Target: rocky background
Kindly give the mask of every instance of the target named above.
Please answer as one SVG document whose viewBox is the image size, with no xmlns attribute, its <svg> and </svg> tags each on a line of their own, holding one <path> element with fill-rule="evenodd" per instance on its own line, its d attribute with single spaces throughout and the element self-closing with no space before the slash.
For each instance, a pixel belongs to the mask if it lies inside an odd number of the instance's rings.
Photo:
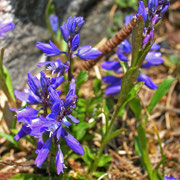
<svg viewBox="0 0 180 180">
<path fill-rule="evenodd" d="M 46 60 L 42 53 L 35 45 L 37 41 L 46 42 L 50 39 L 50 34 L 47 29 L 45 23 L 45 10 L 48 0 L 0 0 L 0 21 L 7 22 L 13 21 L 16 25 L 14 30 L 8 33 L 6 39 L 0 39 L 0 48 L 4 47 L 6 48 L 4 62 L 9 71 L 11 75 L 14 88 L 19 89 L 23 88 L 27 79 L 27 72 L 30 72 L 34 74 L 38 73 L 38 69 L 35 65 L 37 62 Z M 85 18 L 86 22 L 82 31 L 81 38 L 81 44 L 90 44 L 94 45 L 106 35 L 107 31 L 107 27 L 109 23 L 109 13 L 114 1 L 115 0 L 54 0 L 53 3 L 55 6 L 55 11 L 59 18 L 60 24 L 70 16 L 73 15 L 82 16 Z"/>
</svg>

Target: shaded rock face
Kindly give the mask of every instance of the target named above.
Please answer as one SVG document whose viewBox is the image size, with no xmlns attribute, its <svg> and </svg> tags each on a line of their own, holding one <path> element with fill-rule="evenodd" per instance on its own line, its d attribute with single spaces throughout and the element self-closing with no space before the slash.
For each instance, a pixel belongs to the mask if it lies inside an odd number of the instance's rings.
<svg viewBox="0 0 180 180">
<path fill-rule="evenodd" d="M 12 77 L 14 88 L 19 89 L 23 88 L 27 79 L 27 72 L 30 72 L 34 74 L 38 73 L 39 69 L 34 65 L 38 62 L 47 60 L 42 54 L 42 53 L 35 45 L 37 41 L 46 42 L 50 39 L 50 35 L 46 27 L 44 18 L 45 10 L 48 0 L 0 0 L 0 21 L 7 22 L 13 21 L 16 25 L 14 30 L 8 33 L 6 39 L 0 39 L 0 47 L 6 47 L 4 62 L 10 73 Z M 54 0 L 53 3 L 55 5 L 55 9 L 56 13 L 59 18 L 59 25 L 70 16 L 74 15 L 79 16 L 79 15 L 84 17 L 86 22 L 82 30 L 81 35 L 81 45 L 90 44 L 94 45 L 98 42 L 106 35 L 107 31 L 107 27 L 109 23 L 109 13 L 114 1 L 112 0 Z"/>
</svg>

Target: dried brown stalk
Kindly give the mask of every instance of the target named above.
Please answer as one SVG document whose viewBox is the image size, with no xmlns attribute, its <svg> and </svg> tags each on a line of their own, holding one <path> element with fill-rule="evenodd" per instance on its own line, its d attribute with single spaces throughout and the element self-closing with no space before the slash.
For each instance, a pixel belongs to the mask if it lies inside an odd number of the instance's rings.
<svg viewBox="0 0 180 180">
<path fill-rule="evenodd" d="M 90 60 L 82 62 L 82 65 L 77 70 L 75 73 L 75 78 L 79 72 L 84 69 L 86 70 L 90 70 L 103 56 L 108 54 L 111 51 L 119 44 L 129 36 L 132 31 L 136 21 L 136 17 L 135 17 L 125 26 L 116 34 L 115 35 L 115 36 L 107 41 L 104 45 L 99 48 L 99 49 L 102 53 L 102 55 L 96 59 L 92 60 Z"/>
</svg>

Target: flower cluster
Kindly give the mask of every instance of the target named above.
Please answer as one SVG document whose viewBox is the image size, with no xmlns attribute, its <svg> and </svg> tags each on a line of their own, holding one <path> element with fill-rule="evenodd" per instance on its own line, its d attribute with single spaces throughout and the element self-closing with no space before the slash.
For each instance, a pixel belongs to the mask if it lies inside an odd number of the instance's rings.
<svg viewBox="0 0 180 180">
<path fill-rule="evenodd" d="M 149 68 L 154 65 L 158 65 L 163 63 L 164 59 L 161 57 L 161 53 L 157 51 L 160 49 L 160 45 L 159 45 L 155 43 L 152 46 L 150 51 L 145 58 L 145 60 L 141 67 L 144 68 Z M 105 92 L 106 95 L 115 95 L 119 93 L 121 89 L 121 78 L 113 76 L 105 76 L 107 77 L 103 77 L 104 82 L 108 84 L 109 84 Z M 129 41 L 128 40 L 124 40 L 120 45 L 118 45 L 117 51 L 117 55 L 120 60 L 128 63 L 128 55 L 131 51 L 131 45 Z M 119 61 L 106 61 L 101 64 L 101 66 L 103 69 L 110 70 L 114 71 L 117 75 L 118 74 L 122 73 L 121 65 Z M 157 89 L 158 86 L 151 80 L 149 76 L 146 75 L 141 72 L 139 72 L 139 74 L 137 78 L 137 81 L 143 81 L 145 85 L 151 89 Z M 133 16 L 126 16 L 125 18 L 125 22 L 130 21 L 132 17 Z"/>
<path fill-rule="evenodd" d="M 102 54 L 97 48 L 92 48 L 91 45 L 89 45 L 83 46 L 78 49 L 80 41 L 80 36 L 79 34 L 82 27 L 85 21 L 84 21 L 83 17 L 79 17 L 73 16 L 75 17 L 69 17 L 66 23 L 64 21 L 60 28 L 62 36 L 65 42 L 67 43 L 68 47 L 68 52 L 66 52 L 60 51 L 58 47 L 51 41 L 48 43 L 37 42 L 36 46 L 40 49 L 45 52 L 46 56 L 56 56 L 62 54 L 66 54 L 69 59 L 69 55 L 71 55 L 73 57 L 77 56 L 78 57 L 83 60 L 94 59 L 98 57 Z M 51 23 L 53 29 L 57 28 L 55 27 L 57 26 L 52 23 Z M 77 49 L 77 53 L 72 53 L 76 51 Z M 52 18 L 51 17 L 51 21 L 52 22 Z"/>
<path fill-rule="evenodd" d="M 53 139 L 56 145 L 56 155 L 55 157 L 56 161 L 57 173 L 60 174 L 65 167 L 63 154 L 59 142 L 61 137 L 65 140 L 67 145 L 75 152 L 82 155 L 85 153 L 81 145 L 66 129 L 71 125 L 71 121 L 75 123 L 79 123 L 79 120 L 72 116 L 72 112 L 76 106 L 77 97 L 76 92 L 76 86 L 75 79 L 72 77 L 68 78 L 70 82 L 69 86 L 69 90 L 66 96 L 63 100 L 61 97 L 62 92 L 59 90 L 59 86 L 66 80 L 62 74 L 69 72 L 70 68 L 71 61 L 73 56 L 77 56 L 84 60 L 89 59 L 93 59 L 101 55 L 101 52 L 94 48 L 89 45 L 79 48 L 76 54 L 71 53 L 79 47 L 79 32 L 83 25 L 84 21 L 82 17 L 70 17 L 67 22 L 61 26 L 61 32 L 64 39 L 67 43 L 68 47 L 68 52 L 63 52 L 50 40 L 48 45 L 48 43 L 37 42 L 36 46 L 44 52 L 46 53 L 46 56 L 55 56 L 63 53 L 67 55 L 67 60 L 64 64 L 59 58 L 55 61 L 42 62 L 36 65 L 40 67 L 46 65 L 47 65 L 47 70 L 51 71 L 54 75 L 51 77 L 46 76 L 45 72 L 40 72 L 40 79 L 28 72 L 28 83 L 29 88 L 24 90 L 24 92 L 19 91 L 15 89 L 15 95 L 18 99 L 27 103 L 27 107 L 20 109 L 10 109 L 17 112 L 17 120 L 23 124 L 21 129 L 15 137 L 16 141 L 27 135 L 33 136 L 38 139 L 37 149 L 36 152 L 37 156 L 35 162 L 35 163 L 39 168 L 41 166 L 49 154 Z M 49 138 L 45 141 L 43 138 L 45 133 Z M 29 105 L 36 105 L 37 109 L 31 106 Z M 53 17 L 50 17 L 51 21 Z"/>
<path fill-rule="evenodd" d="M 139 1 L 139 6 L 137 16 L 140 15 L 142 15 L 144 20 L 145 25 L 146 24 L 148 18 L 148 27 L 145 27 L 144 32 L 144 37 L 143 45 L 147 44 L 147 43 L 153 39 L 154 29 L 154 27 L 159 21 L 167 10 L 170 4 L 170 0 L 149 0 L 148 3 L 148 14 L 143 1 Z"/>
<path fill-rule="evenodd" d="M 6 33 L 14 29 L 15 25 L 15 24 L 11 22 L 12 23 L 3 24 L 5 23 L 0 22 L 0 35 L 1 37 L 5 37 L 7 36 L 3 34 Z"/>
</svg>

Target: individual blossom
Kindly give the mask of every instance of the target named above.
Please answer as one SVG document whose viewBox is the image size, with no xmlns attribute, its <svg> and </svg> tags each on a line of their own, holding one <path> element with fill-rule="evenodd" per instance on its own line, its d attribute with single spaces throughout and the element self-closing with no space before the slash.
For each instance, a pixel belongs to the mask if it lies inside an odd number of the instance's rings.
<svg viewBox="0 0 180 180">
<path fill-rule="evenodd" d="M 43 62 L 37 63 L 38 68 L 39 67 L 47 65 L 47 66 L 46 70 L 48 70 L 52 71 L 52 74 L 57 73 L 57 77 L 58 77 L 62 74 L 63 70 L 66 74 L 69 68 L 70 67 L 66 64 L 68 63 L 64 63 L 59 59 L 55 60 L 57 61 L 53 61 Z"/>
<path fill-rule="evenodd" d="M 83 60 L 94 59 L 98 58 L 101 54 L 102 56 L 102 52 L 100 51 L 96 48 L 92 48 L 91 45 L 85 45 L 87 46 L 83 46 L 79 48 L 76 55 L 81 59 Z"/>
<path fill-rule="evenodd" d="M 59 24 L 58 21 L 58 17 L 54 14 L 50 15 L 49 18 L 50 24 L 55 34 L 56 32 L 57 34 Z"/>
<path fill-rule="evenodd" d="M 6 35 L 3 35 L 6 33 L 13 30 L 15 26 L 15 24 L 11 22 L 12 23 L 8 23 L 4 24 L 1 22 L 0 23 L 0 36 L 2 37 L 6 37 Z"/>
<path fill-rule="evenodd" d="M 38 42 L 36 43 L 36 47 L 37 47 L 44 52 L 46 56 L 55 56 L 65 53 L 65 52 L 59 50 L 57 46 L 51 41 L 48 42 L 50 43 L 46 43 Z"/>
<path fill-rule="evenodd" d="M 74 17 L 69 17 L 66 23 L 64 21 L 63 23 L 61 27 L 60 26 L 61 33 L 63 37 L 63 38 L 67 43 L 69 39 L 70 39 L 75 35 L 79 33 L 85 21 L 84 21 L 83 17 L 79 17 L 73 16 Z"/>
</svg>

